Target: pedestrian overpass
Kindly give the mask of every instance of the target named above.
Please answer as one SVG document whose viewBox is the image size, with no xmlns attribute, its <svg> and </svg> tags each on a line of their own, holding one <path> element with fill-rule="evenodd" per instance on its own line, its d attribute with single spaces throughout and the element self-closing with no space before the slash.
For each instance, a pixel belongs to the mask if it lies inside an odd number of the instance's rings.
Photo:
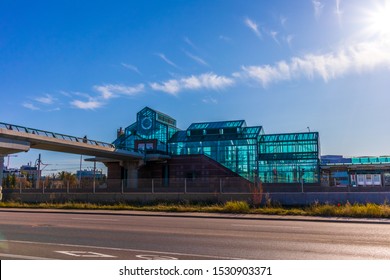
<svg viewBox="0 0 390 280">
<path fill-rule="evenodd" d="M 89 139 L 86 137 L 79 137 L 41 130 L 0 122 L 0 201 L 1 199 L 1 191 L 3 174 L 4 156 L 11 154 L 22 152 L 26 152 L 32 149 L 36 149 L 59 152 L 86 155 L 95 157 L 97 161 L 111 160 L 120 161 L 122 166 L 125 167 L 128 173 L 128 178 L 137 179 L 137 168 L 143 161 L 147 160 L 146 156 L 143 152 L 118 149 L 112 144 Z"/>
</svg>

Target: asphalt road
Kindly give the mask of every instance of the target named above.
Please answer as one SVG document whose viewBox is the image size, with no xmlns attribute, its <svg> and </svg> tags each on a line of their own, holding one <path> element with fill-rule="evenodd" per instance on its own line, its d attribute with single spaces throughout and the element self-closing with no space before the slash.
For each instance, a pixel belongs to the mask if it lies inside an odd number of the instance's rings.
<svg viewBox="0 0 390 280">
<path fill-rule="evenodd" d="M 362 223 L 342 223 L 310 221 L 262 220 L 228 218 L 208 218 L 118 215 L 24 212 L 0 212 L 0 259 L 124 259 L 128 260 L 141 259 L 273 259 L 281 260 L 286 259 L 390 259 L 390 224 Z"/>
</svg>

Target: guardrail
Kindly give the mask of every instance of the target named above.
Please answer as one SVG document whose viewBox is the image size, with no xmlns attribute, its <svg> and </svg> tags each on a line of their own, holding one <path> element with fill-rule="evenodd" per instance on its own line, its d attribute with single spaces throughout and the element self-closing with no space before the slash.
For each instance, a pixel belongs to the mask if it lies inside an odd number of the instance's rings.
<svg viewBox="0 0 390 280">
<path fill-rule="evenodd" d="M 107 143 L 95 140 L 87 139 L 87 137 L 79 137 L 73 136 L 42 130 L 16 125 L 5 123 L 0 122 L 0 128 L 6 129 L 12 131 L 16 131 L 24 133 L 36 135 L 43 136 L 56 139 L 66 140 L 74 142 L 85 143 L 96 146 L 103 147 L 115 148 L 114 144 L 108 143 Z"/>
</svg>

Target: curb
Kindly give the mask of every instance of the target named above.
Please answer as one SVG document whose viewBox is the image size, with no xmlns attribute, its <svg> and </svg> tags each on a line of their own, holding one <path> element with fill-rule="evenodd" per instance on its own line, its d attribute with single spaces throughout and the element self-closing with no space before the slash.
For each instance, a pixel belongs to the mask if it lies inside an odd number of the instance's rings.
<svg viewBox="0 0 390 280">
<path fill-rule="evenodd" d="M 83 210 L 71 209 L 67 210 L 61 209 L 41 209 L 19 208 L 0 208 L 0 212 L 19 213 L 41 213 L 64 214 L 73 214 L 96 215 L 107 215 L 130 216 L 168 217 L 193 218 L 227 219 L 258 220 L 283 221 L 315 222 L 342 223 L 380 224 L 390 224 L 390 219 L 364 218 L 366 219 L 358 218 L 330 217 L 295 216 L 266 215 L 260 214 L 236 214 L 218 213 L 184 212 L 180 213 L 174 212 L 160 212 L 142 211 L 120 210 Z"/>
</svg>

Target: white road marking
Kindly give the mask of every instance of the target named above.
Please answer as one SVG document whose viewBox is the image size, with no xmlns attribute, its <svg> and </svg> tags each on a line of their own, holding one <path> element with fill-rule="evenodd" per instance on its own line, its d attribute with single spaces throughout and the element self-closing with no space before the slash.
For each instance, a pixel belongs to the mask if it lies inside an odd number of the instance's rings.
<svg viewBox="0 0 390 280">
<path fill-rule="evenodd" d="M 13 254 L 6 254 L 0 253 L 0 257 L 11 258 L 13 258 L 25 260 L 53 260 L 49 258 L 45 258 L 32 256 L 19 255 Z"/>
<path fill-rule="evenodd" d="M 233 258 L 221 256 L 213 256 L 209 255 L 193 254 L 180 253 L 168 252 L 155 251 L 147 250 L 129 249 L 119 248 L 107 247 L 95 246 L 70 244 L 54 243 L 36 242 L 30 241 L 8 240 L 6 241 L 9 243 L 32 244 L 41 245 L 62 246 L 66 247 L 87 248 L 98 250 L 111 250 L 115 251 L 132 252 L 141 252 L 149 254 L 157 254 L 162 255 L 166 254 L 168 255 L 183 256 L 202 257 L 214 259 L 220 259 L 241 260 L 245 260 L 241 258 Z M 0 242 L 2 241 L 1 239 Z"/>
<path fill-rule="evenodd" d="M 55 252 L 72 256 L 79 257 L 94 257 L 101 258 L 105 257 L 110 258 L 115 258 L 115 256 L 104 254 L 94 252 L 82 251 L 55 251 Z"/>
<path fill-rule="evenodd" d="M 120 221 L 117 219 L 101 219 L 85 218 L 70 218 L 73 220 L 79 220 L 94 221 Z"/>
<path fill-rule="evenodd" d="M 137 258 L 148 260 L 179 260 L 176 258 L 167 256 L 157 255 L 136 255 Z"/>
<path fill-rule="evenodd" d="M 250 227 L 267 228 L 302 228 L 304 227 L 294 226 L 286 226 L 270 225 L 254 225 L 238 224 L 231 224 L 231 226 L 236 227 Z"/>
</svg>

